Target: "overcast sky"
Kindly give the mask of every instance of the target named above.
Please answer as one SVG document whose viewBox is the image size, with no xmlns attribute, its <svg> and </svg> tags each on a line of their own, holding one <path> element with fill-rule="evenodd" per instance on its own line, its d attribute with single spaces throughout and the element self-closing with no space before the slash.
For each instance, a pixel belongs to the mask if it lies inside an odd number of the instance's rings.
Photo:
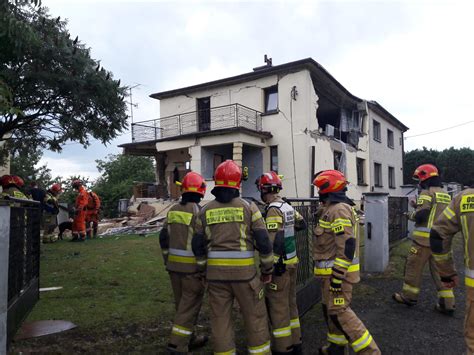
<svg viewBox="0 0 474 355">
<path fill-rule="evenodd" d="M 410 128 L 405 143 L 406 150 L 425 147 L 440 149 L 451 147 L 473 147 L 474 121 L 474 102 L 472 98 L 474 78 L 474 48 L 472 44 L 474 32 L 474 1 L 251 1 L 217 1 L 213 2 L 191 1 L 68 1 L 42 0 L 52 15 L 68 19 L 72 39 L 78 34 L 81 41 L 92 48 L 92 56 L 126 85 L 141 84 L 133 92 L 135 122 L 159 118 L 159 101 L 147 97 L 151 93 L 168 90 L 247 72 L 263 64 L 263 55 L 268 54 L 276 65 L 312 56 L 355 96 L 378 102 Z M 46 152 L 42 161 L 57 175 L 81 174 L 93 178 L 98 176 L 95 160 L 121 151 L 116 145 L 132 141 L 128 132 L 106 147 L 96 142 L 86 150 L 77 144 L 66 145 L 62 154 Z M 459 125 L 463 126 L 424 136 L 408 137 Z"/>
</svg>

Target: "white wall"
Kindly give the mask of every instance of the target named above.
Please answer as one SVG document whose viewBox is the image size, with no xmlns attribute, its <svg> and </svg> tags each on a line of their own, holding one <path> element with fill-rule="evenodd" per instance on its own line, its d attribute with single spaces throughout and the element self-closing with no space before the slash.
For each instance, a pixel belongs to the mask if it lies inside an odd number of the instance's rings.
<svg viewBox="0 0 474 355">
<path fill-rule="evenodd" d="M 401 185 L 403 185 L 403 150 L 402 131 L 371 110 L 369 110 L 369 129 L 370 135 L 369 139 L 370 147 L 370 169 L 372 181 L 370 185 L 374 187 L 374 192 L 385 192 L 395 196 L 401 196 L 402 192 Z M 382 187 L 375 187 L 374 184 L 374 163 L 378 163 L 382 165 Z M 374 140 L 373 123 L 374 119 L 380 123 L 381 127 L 381 142 Z M 395 168 L 395 189 L 389 188 L 388 166 Z M 388 147 L 387 129 L 392 130 L 394 135 L 394 147 L 392 148 Z"/>
</svg>

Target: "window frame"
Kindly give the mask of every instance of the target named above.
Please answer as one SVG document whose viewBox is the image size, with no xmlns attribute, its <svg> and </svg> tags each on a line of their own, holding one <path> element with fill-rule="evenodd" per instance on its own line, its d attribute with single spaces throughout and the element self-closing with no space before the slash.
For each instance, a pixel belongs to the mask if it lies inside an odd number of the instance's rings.
<svg viewBox="0 0 474 355">
<path fill-rule="evenodd" d="M 391 131 L 393 130 L 387 128 L 387 145 L 389 148 L 394 149 L 394 131 Z M 390 138 L 391 136 L 391 140 Z"/>
<path fill-rule="evenodd" d="M 380 143 L 382 142 L 381 131 L 381 123 L 378 121 L 374 119 L 372 119 L 373 123 L 373 139 L 376 141 Z M 378 125 L 378 129 L 376 129 L 376 125 Z M 377 132 L 378 134 L 375 133 Z"/>
<path fill-rule="evenodd" d="M 263 89 L 264 97 L 264 107 L 263 114 L 265 115 L 274 114 L 279 112 L 279 104 L 278 89 L 278 85 L 272 85 L 274 86 L 267 87 Z M 271 94 L 275 94 L 277 95 L 276 100 L 276 108 L 271 110 L 267 110 L 267 108 L 269 100 L 269 95 Z"/>
<path fill-rule="evenodd" d="M 388 184 L 390 189 L 394 189 L 396 188 L 395 179 L 395 168 L 392 166 L 388 166 Z M 392 173 L 394 174 L 391 174 Z"/>
<path fill-rule="evenodd" d="M 357 184 L 360 186 L 367 186 L 366 180 L 365 177 L 365 167 L 366 159 L 361 158 L 357 157 L 356 160 L 356 166 L 357 180 Z M 361 168 L 359 164 L 359 163 L 361 163 Z M 360 172 L 361 174 L 358 173 Z M 361 180 L 360 178 L 361 176 Z"/>
<path fill-rule="evenodd" d="M 272 145 L 274 146 L 270 146 L 270 169 L 271 171 L 275 171 L 278 175 L 278 145 Z M 275 165 L 274 156 L 276 156 L 276 163 Z M 276 169 L 274 169 L 274 166 L 276 166 Z M 272 153 L 276 153 L 275 155 Z"/>
<path fill-rule="evenodd" d="M 382 168 L 382 164 L 380 163 L 374 162 L 374 186 L 377 187 L 383 187 L 383 179 Z M 377 174 L 377 170 L 379 171 L 379 174 Z M 377 169 L 377 165 L 380 168 L 378 169 Z M 379 182 L 376 181 L 379 180 Z"/>
</svg>

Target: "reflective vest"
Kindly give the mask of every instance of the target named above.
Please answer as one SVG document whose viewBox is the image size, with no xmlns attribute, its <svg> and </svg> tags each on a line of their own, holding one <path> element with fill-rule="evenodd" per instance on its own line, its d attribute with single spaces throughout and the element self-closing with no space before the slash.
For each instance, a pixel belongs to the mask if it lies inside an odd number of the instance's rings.
<svg viewBox="0 0 474 355">
<path fill-rule="evenodd" d="M 417 204 L 422 206 L 425 201 L 431 203 L 431 207 L 428 220 L 426 225 L 419 225 L 415 227 L 412 233 L 413 239 L 417 241 L 420 245 L 429 246 L 429 238 L 431 229 L 436 218 L 444 209 L 451 201 L 451 197 L 449 194 L 442 192 L 434 192 L 432 196 L 422 194 L 419 196 Z"/>
<path fill-rule="evenodd" d="M 167 226 L 170 240 L 169 243 L 167 267 L 165 268 L 169 271 L 183 273 L 193 273 L 197 272 L 197 266 L 196 259 L 192 251 L 191 242 L 194 233 L 193 216 L 197 216 L 199 209 L 198 205 L 195 203 L 188 203 L 184 206 L 177 204 L 167 213 Z"/>
<path fill-rule="evenodd" d="M 284 260 L 284 264 L 296 264 L 298 261 L 296 249 L 295 226 L 295 212 L 292 206 L 285 202 L 273 202 L 268 205 L 267 209 L 273 207 L 278 208 L 283 215 L 282 220 L 275 221 L 283 224 L 284 240 L 285 251 Z M 274 256 L 276 263 L 279 258 L 278 254 Z M 269 217 L 266 221 L 270 224 L 269 218 L 276 218 L 274 217 Z"/>
</svg>

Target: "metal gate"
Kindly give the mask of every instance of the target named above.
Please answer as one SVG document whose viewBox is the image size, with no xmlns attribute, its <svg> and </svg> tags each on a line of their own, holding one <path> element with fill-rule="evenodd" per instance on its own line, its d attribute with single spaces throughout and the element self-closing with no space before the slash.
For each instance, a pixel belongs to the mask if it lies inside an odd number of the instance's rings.
<svg viewBox="0 0 474 355">
<path fill-rule="evenodd" d="M 287 202 L 291 204 L 294 209 L 300 213 L 305 220 L 308 226 L 307 230 L 296 232 L 296 244 L 299 261 L 297 272 L 297 300 L 300 316 L 307 312 L 313 305 L 320 301 L 321 297 L 321 293 L 319 285 L 316 281 L 313 272 L 312 241 L 312 233 L 314 226 L 318 223 L 315 219 L 315 214 L 319 201 L 317 198 L 305 199 L 294 199 L 286 199 Z"/>
<path fill-rule="evenodd" d="M 389 243 L 391 244 L 404 238 L 408 236 L 408 220 L 405 214 L 408 210 L 408 197 L 395 197 L 389 196 L 388 199 L 389 233 Z"/>
<path fill-rule="evenodd" d="M 38 202 L 26 200 L 0 200 L 0 254 L 0 282 L 4 287 L 4 292 L 0 292 L 0 311 L 6 305 L 7 313 L 0 312 L 0 332 L 5 332 L 5 320 L 6 322 L 6 333 L 0 334 L 0 350 L 10 342 L 23 321 L 39 299 L 39 269 L 40 247 L 40 207 Z"/>
</svg>

